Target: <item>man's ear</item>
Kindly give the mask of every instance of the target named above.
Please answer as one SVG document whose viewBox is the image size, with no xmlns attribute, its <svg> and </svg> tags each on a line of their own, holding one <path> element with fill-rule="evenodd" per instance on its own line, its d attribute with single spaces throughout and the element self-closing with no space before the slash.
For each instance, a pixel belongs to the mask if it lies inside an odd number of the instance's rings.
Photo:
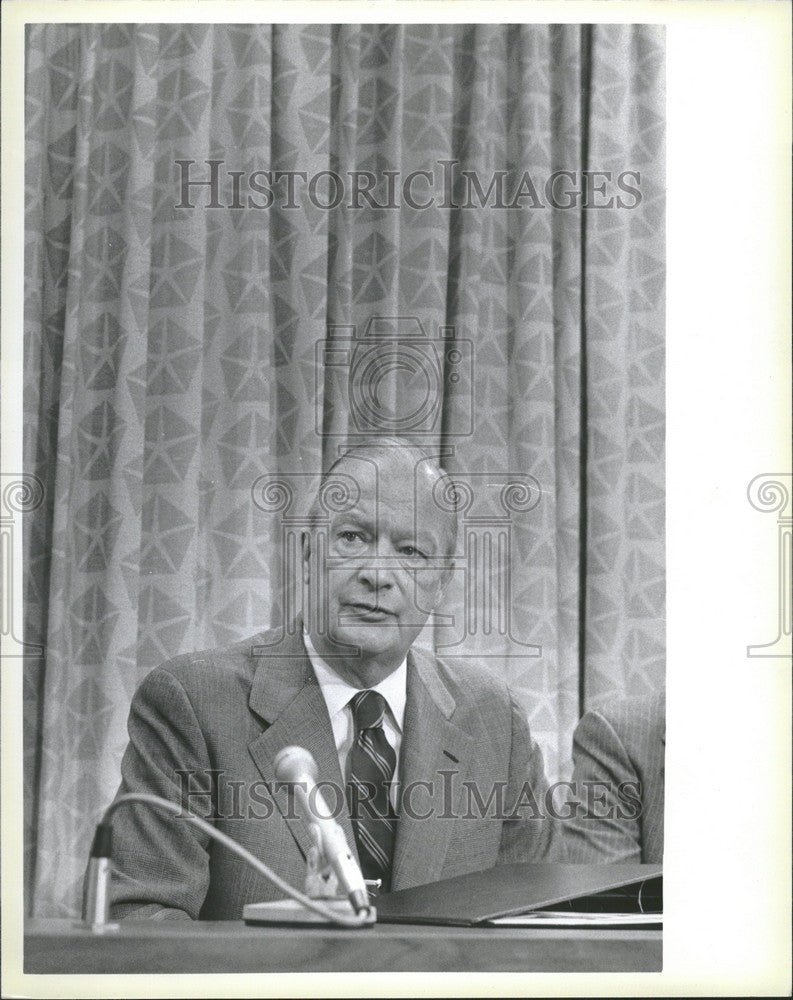
<svg viewBox="0 0 793 1000">
<path fill-rule="evenodd" d="M 311 539 L 311 535 L 309 530 L 303 530 L 301 534 L 302 566 L 302 573 L 303 583 L 308 585 L 310 578 Z"/>
</svg>

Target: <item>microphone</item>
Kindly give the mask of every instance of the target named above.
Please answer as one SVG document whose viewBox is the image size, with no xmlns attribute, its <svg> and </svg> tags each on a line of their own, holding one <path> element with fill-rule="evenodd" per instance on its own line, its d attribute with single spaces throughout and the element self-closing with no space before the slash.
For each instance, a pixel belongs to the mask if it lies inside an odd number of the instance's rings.
<svg viewBox="0 0 793 1000">
<path fill-rule="evenodd" d="M 339 884 L 347 896 L 356 914 L 369 909 L 368 891 L 359 866 L 350 850 L 343 830 L 335 819 L 317 784 L 318 770 L 312 755 L 300 746 L 288 746 L 281 750 L 275 758 L 275 774 L 278 781 L 293 787 L 294 799 L 300 816 L 306 824 L 313 825 L 319 834 L 322 855 L 335 874 Z"/>
<path fill-rule="evenodd" d="M 96 934 L 118 930 L 119 924 L 109 922 L 110 895 L 110 882 L 112 874 L 112 816 L 119 808 L 132 804 L 142 804 L 165 812 L 174 817 L 186 820 L 210 838 L 220 842 L 227 849 L 264 876 L 288 897 L 333 923 L 350 928 L 369 926 L 375 922 L 376 913 L 368 904 L 365 886 L 355 861 L 347 854 L 347 868 L 343 857 L 338 860 L 338 864 L 346 873 L 350 864 L 352 869 L 344 880 L 337 873 L 337 878 L 345 887 L 357 915 L 352 916 L 298 891 L 253 854 L 211 823 L 183 809 L 181 804 L 147 792 L 132 792 L 119 795 L 107 808 L 96 829 L 85 879 L 83 906 L 83 924 Z M 328 844 L 335 843 L 340 838 L 339 854 L 343 855 L 346 848 L 343 830 L 330 820 L 338 833 L 328 832 Z M 278 903 L 246 904 L 244 912 L 251 910 L 265 912 Z M 297 750 L 314 767 L 313 759 L 304 749 L 292 748 Z M 362 892 L 356 881 L 356 874 L 363 887 Z"/>
</svg>

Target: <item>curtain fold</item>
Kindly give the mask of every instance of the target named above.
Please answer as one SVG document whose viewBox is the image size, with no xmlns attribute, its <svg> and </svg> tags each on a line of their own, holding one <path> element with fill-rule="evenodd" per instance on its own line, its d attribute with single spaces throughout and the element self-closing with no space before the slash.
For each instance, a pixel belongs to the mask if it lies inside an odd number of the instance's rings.
<svg viewBox="0 0 793 1000">
<path fill-rule="evenodd" d="M 473 656 L 509 678 L 543 747 L 551 779 L 569 776 L 571 732 L 582 708 L 661 686 L 664 673 L 664 51 L 662 30 L 651 26 L 469 25 L 29 25 L 27 29 L 24 463 L 45 485 L 45 502 L 26 521 L 26 639 L 44 644 L 45 656 L 25 664 L 26 882 L 30 914 L 74 916 L 93 825 L 116 789 L 130 696 L 147 671 L 173 655 L 242 638 L 296 610 L 294 533 L 285 541 L 282 506 L 261 502 L 268 484 L 285 483 L 292 517 L 346 435 L 375 416 L 439 451 L 446 469 L 472 488 L 455 575 L 440 616 L 422 639 L 453 655 Z M 560 202 L 588 171 L 611 172 L 605 193 L 627 207 L 551 207 L 545 184 L 557 171 Z M 271 173 L 272 206 L 249 206 L 255 172 Z M 500 174 L 510 194 L 526 174 L 520 208 L 497 207 Z M 355 395 L 357 370 L 377 373 L 377 398 Z M 375 345 L 353 346 L 383 316 L 393 324 Z M 272 181 L 273 172 L 294 172 L 294 198 Z M 344 179 L 344 200 L 335 209 L 332 173 Z M 388 364 L 389 350 L 414 368 L 412 373 Z M 348 360 L 329 361 L 327 346 L 342 346 Z"/>
</svg>

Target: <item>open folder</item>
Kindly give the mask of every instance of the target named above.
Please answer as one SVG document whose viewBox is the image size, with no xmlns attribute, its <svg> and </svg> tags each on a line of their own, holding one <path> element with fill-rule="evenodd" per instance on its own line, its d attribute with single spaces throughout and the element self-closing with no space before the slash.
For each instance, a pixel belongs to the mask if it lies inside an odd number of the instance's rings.
<svg viewBox="0 0 793 1000">
<path fill-rule="evenodd" d="M 525 863 L 498 866 L 490 869 L 379 896 L 376 901 L 378 922 L 387 923 L 435 924 L 457 926 L 492 925 L 525 926 L 659 927 L 662 921 L 662 866 L 657 864 L 625 864 L 591 865 Z"/>
</svg>

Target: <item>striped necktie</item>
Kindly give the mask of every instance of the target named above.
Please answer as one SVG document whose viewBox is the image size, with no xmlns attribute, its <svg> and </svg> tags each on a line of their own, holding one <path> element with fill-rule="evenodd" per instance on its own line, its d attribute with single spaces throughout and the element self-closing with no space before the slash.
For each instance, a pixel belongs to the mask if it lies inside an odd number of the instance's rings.
<svg viewBox="0 0 793 1000">
<path fill-rule="evenodd" d="M 366 879 L 382 879 L 384 891 L 389 885 L 397 818 L 390 801 L 389 792 L 396 766 L 396 754 L 386 738 L 382 723 L 385 715 L 386 703 L 382 695 L 374 690 L 359 691 L 350 701 L 355 725 L 355 736 L 350 755 L 350 778 L 347 788 L 349 809 L 363 874 Z"/>
</svg>

